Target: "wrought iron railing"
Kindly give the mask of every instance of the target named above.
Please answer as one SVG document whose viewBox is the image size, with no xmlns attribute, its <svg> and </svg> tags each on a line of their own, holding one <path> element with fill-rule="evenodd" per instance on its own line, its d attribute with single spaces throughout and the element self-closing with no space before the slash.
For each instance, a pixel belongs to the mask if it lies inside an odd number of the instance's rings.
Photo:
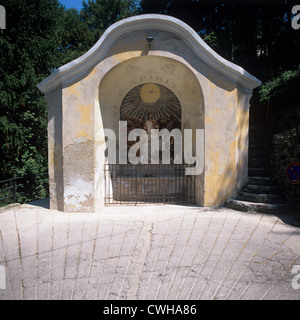
<svg viewBox="0 0 300 320">
<path fill-rule="evenodd" d="M 133 165 L 129 164 L 125 165 L 116 164 L 110 165 L 106 164 L 104 169 L 105 177 L 105 205 L 126 204 L 143 204 L 148 203 L 191 204 L 195 204 L 195 176 L 185 176 L 185 169 L 189 166 L 185 165 Z"/>
<path fill-rule="evenodd" d="M 49 191 L 49 181 L 47 173 L 42 173 L 34 176 L 14 177 L 0 181 L 0 207 L 11 204 L 16 203 L 23 203 L 43 198 L 48 196 Z"/>
</svg>

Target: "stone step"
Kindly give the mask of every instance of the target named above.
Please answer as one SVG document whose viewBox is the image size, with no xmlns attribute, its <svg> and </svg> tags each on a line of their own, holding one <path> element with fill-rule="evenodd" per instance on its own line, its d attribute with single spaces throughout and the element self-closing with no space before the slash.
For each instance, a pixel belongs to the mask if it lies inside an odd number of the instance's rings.
<svg viewBox="0 0 300 320">
<path fill-rule="evenodd" d="M 249 130 L 249 135 L 252 136 L 271 136 L 271 134 L 270 130 L 264 127 L 260 128 L 250 127 Z"/>
<path fill-rule="evenodd" d="M 264 177 L 260 176 L 249 176 L 248 183 L 253 185 L 268 186 L 272 186 L 276 185 L 276 182 L 274 178 L 267 176 Z"/>
<path fill-rule="evenodd" d="M 252 147 L 257 147 L 255 148 L 259 147 L 260 148 L 265 147 L 269 148 L 271 147 L 271 143 L 270 139 L 262 138 L 257 138 L 249 137 L 249 146 Z"/>
<path fill-rule="evenodd" d="M 250 141 L 249 146 L 250 151 L 252 149 L 266 150 L 270 150 L 271 148 L 271 147 L 269 142 L 261 141 L 256 142 L 254 141 Z"/>
<path fill-rule="evenodd" d="M 257 143 L 262 142 L 268 142 L 272 140 L 272 138 L 269 134 L 268 136 L 267 134 L 262 132 L 262 133 L 257 134 L 249 133 L 249 141 L 254 143 L 259 142 Z"/>
<path fill-rule="evenodd" d="M 281 188 L 277 186 L 255 185 L 257 184 L 247 184 L 243 189 L 242 191 L 244 192 L 260 194 L 266 194 L 281 195 L 283 194 L 284 188 Z"/>
<path fill-rule="evenodd" d="M 250 157 L 249 160 L 249 167 L 254 168 L 265 167 L 269 167 L 270 163 L 270 160 L 268 158 L 262 157 Z"/>
<path fill-rule="evenodd" d="M 276 204 L 280 203 L 284 203 L 285 201 L 284 197 L 281 195 L 265 194 L 259 193 L 261 194 L 252 193 L 248 192 L 240 191 L 237 196 L 237 200 L 239 200 L 257 203 Z"/>
<path fill-rule="evenodd" d="M 251 176 L 261 176 L 265 177 L 270 175 L 270 169 L 265 167 L 257 168 L 253 168 L 249 167 L 248 170 L 248 175 Z"/>
<path fill-rule="evenodd" d="M 261 134 L 271 136 L 271 132 L 272 133 L 269 128 L 263 127 L 257 128 L 259 127 L 254 128 L 256 127 L 250 127 L 249 130 L 249 135 L 258 136 L 263 135 Z"/>
<path fill-rule="evenodd" d="M 266 213 L 273 213 L 271 214 L 279 213 L 283 213 L 287 211 L 288 207 L 287 205 L 283 204 L 276 204 L 256 203 L 251 202 L 232 199 L 227 199 L 225 203 L 225 206 L 232 209 L 246 212 L 253 211 L 251 212 Z"/>
<path fill-rule="evenodd" d="M 251 150 L 249 147 L 249 159 L 254 158 L 261 158 L 268 159 L 269 161 L 270 157 L 270 152 L 271 154 L 270 150 L 264 149 L 256 149 L 252 148 Z"/>
</svg>

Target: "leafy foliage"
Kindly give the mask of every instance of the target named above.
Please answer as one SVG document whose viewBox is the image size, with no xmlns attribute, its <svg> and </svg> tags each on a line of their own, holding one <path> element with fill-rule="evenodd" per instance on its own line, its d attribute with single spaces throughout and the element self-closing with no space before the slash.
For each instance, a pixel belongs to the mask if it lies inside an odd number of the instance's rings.
<svg viewBox="0 0 300 320">
<path fill-rule="evenodd" d="M 17 176 L 24 176 L 22 191 L 23 195 L 19 200 L 26 201 L 45 196 L 44 177 L 39 175 L 47 171 L 47 120 L 46 103 L 42 93 L 37 89 L 37 84 L 49 75 L 53 70 L 85 53 L 92 46 L 107 27 L 116 21 L 137 13 L 138 5 L 136 1 L 117 0 L 109 1 L 98 0 L 84 3 L 84 8 L 81 13 L 74 9 L 67 10 L 56 0 L 4 0 L 1 4 L 6 8 L 7 16 L 7 23 L 6 30 L 0 30 L 0 170 L 0 180 Z"/>
<path fill-rule="evenodd" d="M 278 98 L 277 104 L 284 96 L 285 102 L 290 101 L 291 95 L 296 99 L 298 95 L 297 86 L 299 89 L 300 77 L 300 64 L 296 69 L 292 70 L 285 71 L 263 84 L 259 91 L 260 95 L 260 99 L 262 102 L 268 100 L 272 98 Z"/>
<path fill-rule="evenodd" d="M 7 29 L 1 31 L 0 42 L 0 132 L 1 139 L 0 144 L 0 179 L 16 176 L 25 176 L 32 177 L 47 170 L 47 120 L 45 100 L 36 86 L 44 77 L 50 73 L 51 68 L 56 67 L 59 63 L 57 52 L 57 40 L 56 31 L 58 26 L 57 17 L 63 13 L 63 9 L 57 1 L 32 1 L 8 0 L 2 2 L 6 9 L 7 15 Z"/>
<path fill-rule="evenodd" d="M 96 42 L 108 27 L 114 23 L 125 18 L 135 15 L 139 13 L 139 8 L 138 1 L 134 0 L 111 0 L 109 1 L 105 0 L 88 0 L 87 2 L 83 0 L 83 8 L 80 14 L 83 21 L 93 33 L 94 38 L 94 42 Z"/>
<path fill-rule="evenodd" d="M 300 43 L 300 30 L 295 30 L 291 27 L 292 15 L 292 7 L 300 2 L 296 0 L 274 0 L 270 1 L 250 0 L 141 0 L 142 13 L 158 13 L 167 14 L 181 19 L 193 28 L 215 51 L 228 60 L 241 66 L 256 76 L 265 83 L 260 90 L 255 89 L 250 111 L 257 113 L 256 117 L 251 117 L 250 120 L 262 118 L 262 112 L 265 112 L 266 101 L 269 108 L 280 109 L 280 105 L 284 108 L 287 104 L 291 106 L 299 104 L 299 99 L 296 94 L 300 84 L 299 71 Z"/>
</svg>

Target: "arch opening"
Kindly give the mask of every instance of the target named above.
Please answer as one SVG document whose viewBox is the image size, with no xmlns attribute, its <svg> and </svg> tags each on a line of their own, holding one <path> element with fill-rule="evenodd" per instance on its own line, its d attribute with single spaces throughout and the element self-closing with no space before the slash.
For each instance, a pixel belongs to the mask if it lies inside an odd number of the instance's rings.
<svg viewBox="0 0 300 320">
<path fill-rule="evenodd" d="M 193 149 L 195 149 L 195 129 L 204 129 L 204 104 L 202 92 L 199 82 L 191 70 L 181 63 L 170 58 L 155 56 L 143 56 L 136 58 L 130 59 L 119 64 L 109 71 L 100 83 L 99 92 L 99 101 L 103 123 L 110 124 L 109 128 L 117 132 L 117 151 L 120 152 L 121 137 L 125 132 L 120 132 L 119 121 L 127 121 L 127 157 L 132 147 L 140 140 L 129 141 L 128 136 L 133 129 L 142 129 L 149 135 L 152 128 L 160 130 L 166 129 L 170 132 L 174 129 L 180 129 L 183 143 L 183 130 L 188 129 L 193 129 Z M 203 197 L 203 174 L 194 177 L 185 175 L 186 169 L 190 165 L 185 164 L 183 154 L 184 146 L 182 142 L 182 164 L 174 163 L 174 140 L 170 135 L 170 164 L 163 163 L 163 148 L 161 139 L 159 145 L 159 163 L 151 164 L 151 137 L 146 141 L 149 145 L 147 149 L 149 162 L 134 164 L 130 163 L 122 164 L 105 165 L 105 205 L 126 202 L 138 203 L 152 202 L 157 203 L 193 203 L 201 204 Z M 137 148 L 137 158 L 141 150 Z"/>
</svg>

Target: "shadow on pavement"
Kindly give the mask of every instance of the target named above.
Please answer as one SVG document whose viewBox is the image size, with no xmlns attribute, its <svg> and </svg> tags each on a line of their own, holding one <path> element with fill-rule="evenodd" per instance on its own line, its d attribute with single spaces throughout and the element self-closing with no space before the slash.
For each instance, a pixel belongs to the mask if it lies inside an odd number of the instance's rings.
<svg viewBox="0 0 300 320">
<path fill-rule="evenodd" d="M 27 203 L 29 205 L 40 207 L 47 209 L 49 209 L 50 208 L 49 203 L 49 198 L 44 198 L 46 199 L 41 199 Z"/>
</svg>

